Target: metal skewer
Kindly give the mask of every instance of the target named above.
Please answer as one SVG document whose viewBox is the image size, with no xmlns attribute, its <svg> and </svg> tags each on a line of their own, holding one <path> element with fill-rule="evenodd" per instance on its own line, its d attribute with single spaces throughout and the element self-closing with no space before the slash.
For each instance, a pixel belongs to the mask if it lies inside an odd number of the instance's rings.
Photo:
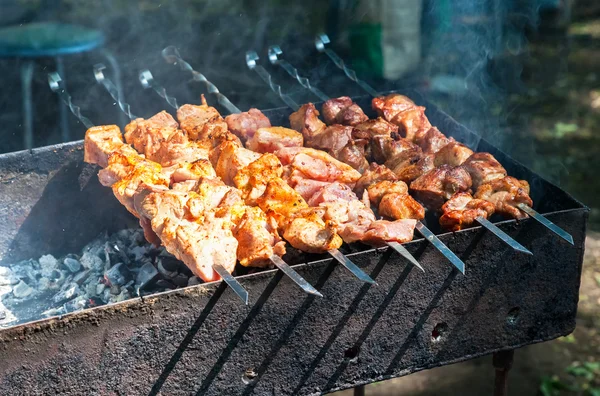
<svg viewBox="0 0 600 396">
<path fill-rule="evenodd" d="M 209 92 L 217 95 L 219 102 L 229 109 L 234 114 L 241 113 L 241 110 L 231 103 L 227 97 L 221 93 L 216 86 L 209 81 L 199 72 L 193 69 L 191 65 L 181 58 L 176 48 L 172 46 L 166 48 L 162 51 L 163 57 L 169 62 L 174 63 L 178 63 L 183 70 L 191 72 L 193 75 L 195 80 L 205 83 Z M 350 271 L 359 279 L 365 282 L 375 284 L 376 282 L 337 249 L 333 249 L 328 251 L 329 254 Z M 253 60 L 255 67 L 258 57 L 256 54 L 256 59 Z M 230 107 L 225 106 L 225 103 L 229 103 Z"/>
<path fill-rule="evenodd" d="M 560 237 L 568 242 L 572 245 L 574 245 L 573 239 L 571 235 L 543 216 L 532 208 L 522 203 L 517 205 L 519 209 L 529 215 L 549 229 Z"/>
<path fill-rule="evenodd" d="M 280 257 L 276 255 L 272 255 L 269 260 L 276 266 L 301 288 L 306 292 L 317 296 L 324 297 L 318 291 L 303 278 Z M 152 88 L 157 94 L 163 98 L 173 107 L 177 109 L 179 107 L 175 98 L 167 94 L 165 88 L 158 84 L 154 79 L 150 71 L 148 70 L 142 70 L 139 75 L 140 83 L 146 88 Z"/>
<path fill-rule="evenodd" d="M 189 63 L 182 59 L 176 47 L 172 46 L 169 46 L 162 50 L 162 57 L 168 62 L 174 64 L 178 64 L 181 70 L 190 72 L 194 81 L 196 81 L 204 83 L 207 89 L 208 93 L 216 96 L 219 104 L 226 108 L 231 114 L 241 113 L 241 110 L 231 102 L 229 100 L 226 96 L 221 93 L 216 86 L 212 83 L 201 73 L 193 69 Z"/>
<path fill-rule="evenodd" d="M 68 107 L 74 116 L 83 123 L 85 127 L 89 129 L 95 125 L 87 118 L 82 115 L 80 107 L 73 104 L 72 99 L 70 95 L 67 91 L 64 85 L 64 82 L 58 73 L 53 72 L 48 74 L 48 82 L 50 87 L 52 91 L 59 95 L 63 101 Z"/>
<path fill-rule="evenodd" d="M 258 54 L 254 51 L 247 51 L 245 56 L 247 65 L 250 69 L 255 71 L 271 89 L 274 92 L 291 108 L 297 111 L 300 107 L 292 98 L 282 92 L 281 86 L 274 83 L 271 76 L 262 66 L 257 64 L 257 62 L 259 59 Z"/>
<path fill-rule="evenodd" d="M 377 91 L 365 82 L 361 80 L 357 77 L 355 72 L 347 67 L 341 58 L 330 49 L 326 48 L 326 45 L 330 43 L 328 36 L 324 34 L 316 36 L 315 45 L 318 51 L 326 53 L 332 60 L 338 68 L 342 69 L 348 78 L 356 83 L 366 92 L 373 97 L 379 97 L 380 95 Z M 526 254 L 533 255 L 530 251 L 523 246 L 486 219 L 482 217 L 477 217 L 475 220 L 482 226 L 487 229 L 495 235 L 502 241 L 515 250 Z"/>
<path fill-rule="evenodd" d="M 329 100 L 329 97 L 317 88 L 312 86 L 308 78 L 302 77 L 298 74 L 298 70 L 294 67 L 288 62 L 277 57 L 283 53 L 280 47 L 276 45 L 268 47 L 268 53 L 269 59 L 272 64 L 277 65 L 281 67 L 292 77 L 297 80 L 300 85 L 309 90 L 323 101 Z"/>
<path fill-rule="evenodd" d="M 139 118 L 131 113 L 129 104 L 122 102 L 121 98 L 118 94 L 115 86 L 112 81 L 106 78 L 103 72 L 106 68 L 103 64 L 98 64 L 94 66 L 94 75 L 98 83 L 102 84 L 113 98 L 118 104 L 120 109 L 132 120 Z M 226 283 L 243 302 L 248 306 L 249 297 L 248 293 L 244 287 L 222 266 L 219 264 L 213 264 L 212 268 Z"/>
<path fill-rule="evenodd" d="M 355 71 L 347 67 L 344 62 L 335 52 L 325 46 L 330 43 L 329 37 L 325 34 L 319 34 L 315 39 L 315 45 L 316 49 L 320 52 L 324 52 L 333 62 L 337 67 L 344 71 L 345 74 L 348 78 L 356 83 L 373 97 L 377 97 L 381 95 L 365 82 L 357 77 Z"/>
</svg>

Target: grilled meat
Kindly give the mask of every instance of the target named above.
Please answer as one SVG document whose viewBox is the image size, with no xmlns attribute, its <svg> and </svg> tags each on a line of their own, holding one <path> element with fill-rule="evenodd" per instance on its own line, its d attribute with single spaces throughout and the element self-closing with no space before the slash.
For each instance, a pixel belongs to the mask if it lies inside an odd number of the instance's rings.
<svg viewBox="0 0 600 396">
<path fill-rule="evenodd" d="M 275 153 L 281 161 L 284 166 L 289 166 L 292 171 L 290 177 L 294 176 L 293 172 L 297 171 L 309 179 L 327 182 L 337 182 L 354 185 L 361 176 L 360 173 L 348 165 L 335 159 L 328 154 L 322 151 L 310 148 L 304 148 L 292 147 L 279 150 Z"/>
<path fill-rule="evenodd" d="M 407 158 L 416 156 L 421 157 L 422 155 L 422 151 L 420 147 L 404 139 L 396 139 L 392 137 L 382 136 L 375 136 L 370 141 L 371 154 L 374 161 L 378 163 L 384 163 L 401 162 L 407 159 Z"/>
<path fill-rule="evenodd" d="M 382 117 L 388 121 L 394 123 L 393 121 L 398 114 L 406 110 L 416 107 L 415 103 L 409 98 L 403 95 L 398 94 L 390 94 L 384 97 L 377 97 L 372 100 L 372 108 Z"/>
<path fill-rule="evenodd" d="M 472 182 L 470 174 L 460 167 L 452 167 L 448 165 L 443 165 L 424 174 L 410 184 L 410 189 L 413 193 L 415 197 L 427 207 L 438 211 L 446 200 L 450 199 L 456 192 L 467 192 L 471 189 Z"/>
<path fill-rule="evenodd" d="M 447 164 L 451 166 L 458 166 L 464 163 L 473 153 L 473 151 L 464 145 L 456 141 L 452 141 L 444 146 L 438 151 L 435 153 L 434 162 L 434 166 L 439 166 L 443 164 Z"/>
<path fill-rule="evenodd" d="M 370 185 L 367 189 L 369 200 L 378 210 L 379 215 L 384 217 L 398 220 L 401 219 L 411 219 L 422 220 L 425 215 L 425 211 L 422 205 L 421 205 L 408 194 L 408 186 L 403 181 L 391 181 L 383 180 Z"/>
<path fill-rule="evenodd" d="M 118 126 L 114 125 L 92 127 L 86 131 L 84 142 L 84 161 L 92 164 L 96 164 L 102 167 L 106 167 L 108 163 L 108 158 L 112 152 L 124 145 L 122 134 Z"/>
<path fill-rule="evenodd" d="M 365 139 L 369 140 L 376 136 L 382 136 L 391 137 L 393 133 L 398 133 L 398 126 L 390 123 L 380 116 L 376 118 L 367 120 L 356 125 L 354 125 L 354 129 L 352 135 L 354 139 Z"/>
<path fill-rule="evenodd" d="M 291 128 L 299 132 L 301 132 L 304 138 L 305 142 L 311 141 L 316 136 L 320 134 L 325 130 L 326 126 L 318 117 L 320 113 L 318 111 L 312 103 L 308 103 L 301 106 L 299 110 L 291 114 L 289 118 Z"/>
<path fill-rule="evenodd" d="M 471 194 L 463 192 L 455 194 L 442 206 L 441 210 L 443 214 L 439 221 L 442 228 L 453 231 L 457 231 L 463 229 L 468 228 L 473 226 L 477 217 L 489 218 L 495 211 L 495 205 L 485 200 L 473 198 Z"/>
<path fill-rule="evenodd" d="M 254 134 L 246 143 L 246 147 L 251 150 L 260 153 L 264 153 L 273 152 L 286 147 L 303 147 L 303 138 L 302 134 L 292 129 L 281 127 L 266 127 L 264 128 L 259 128 Z"/>
<path fill-rule="evenodd" d="M 394 181 L 398 180 L 398 179 L 394 172 L 385 166 L 374 163 L 371 163 L 368 169 L 363 172 L 360 178 L 357 182 L 354 188 L 354 192 L 360 197 L 362 197 L 364 191 L 372 184 L 377 182 L 386 180 L 390 181 Z"/>
<path fill-rule="evenodd" d="M 177 117 L 181 129 L 187 133 L 188 137 L 192 140 L 205 140 L 219 135 L 228 134 L 228 125 L 215 108 L 207 105 L 205 98 L 202 95 L 202 105 L 194 105 L 186 104 L 180 107 L 177 111 Z"/>
<path fill-rule="evenodd" d="M 496 212 L 505 216 L 518 219 L 529 217 L 515 206 L 520 203 L 532 207 L 533 203 L 529 195 L 529 185 L 527 181 L 523 180 L 519 180 L 511 176 L 507 176 L 500 179 L 496 179 L 479 187 L 474 198 L 485 200 L 495 205 Z"/>
<path fill-rule="evenodd" d="M 446 137 L 444 134 L 439 131 L 436 127 L 432 127 L 424 134 L 420 138 L 415 139 L 415 143 L 417 143 L 422 149 L 424 153 L 436 153 L 444 147 L 450 143 L 454 141 L 454 139 Z"/>
<path fill-rule="evenodd" d="M 327 125 L 338 124 L 346 126 L 354 126 L 368 120 L 368 118 L 360 107 L 352 101 L 351 97 L 343 96 L 325 101 L 322 107 L 323 119 Z"/>
<path fill-rule="evenodd" d="M 248 112 L 244 112 L 237 114 L 231 114 L 225 117 L 225 121 L 230 131 L 233 133 L 244 142 L 252 138 L 259 128 L 270 128 L 271 126 L 270 120 L 259 110 L 252 107 Z"/>
<path fill-rule="evenodd" d="M 177 131 L 178 125 L 171 115 L 165 111 L 163 111 L 146 120 L 139 118 L 129 123 L 125 128 L 125 141 L 136 149 L 139 153 L 143 154 L 150 160 L 156 161 L 155 154 L 161 147 L 161 143 L 169 138 L 169 136 Z"/>
<path fill-rule="evenodd" d="M 473 188 L 476 190 L 483 184 L 489 183 L 496 180 L 504 178 L 507 174 L 506 170 L 502 166 L 491 154 L 483 152 L 472 154 L 461 166 L 468 171 L 473 180 Z"/>
</svg>

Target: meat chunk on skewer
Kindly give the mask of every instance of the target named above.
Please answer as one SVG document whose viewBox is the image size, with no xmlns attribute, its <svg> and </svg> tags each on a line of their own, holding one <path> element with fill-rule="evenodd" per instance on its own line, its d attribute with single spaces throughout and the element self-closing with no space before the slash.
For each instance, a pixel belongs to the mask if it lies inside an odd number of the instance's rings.
<svg viewBox="0 0 600 396">
<path fill-rule="evenodd" d="M 165 111 L 162 111 L 150 118 L 145 120 L 141 118 L 131 121 L 125 128 L 125 139 L 127 143 L 132 145 L 139 153 L 143 154 L 150 160 L 156 161 L 155 153 L 159 151 L 161 147 L 161 143 L 168 139 L 174 133 L 176 133 L 179 126 L 173 117 Z"/>
<path fill-rule="evenodd" d="M 395 139 L 394 137 L 380 136 L 375 136 L 370 141 L 370 146 L 372 158 L 376 163 L 384 163 L 401 162 L 410 157 L 415 157 L 413 156 L 422 157 L 422 152 L 421 148 L 405 139 Z"/>
<path fill-rule="evenodd" d="M 323 119 L 327 125 L 339 124 L 347 126 L 353 126 L 368 120 L 368 118 L 360 107 L 352 101 L 351 97 L 343 96 L 325 101 L 322 107 Z"/>
<path fill-rule="evenodd" d="M 495 212 L 495 205 L 482 199 L 475 199 L 471 194 L 462 192 L 454 195 L 442 206 L 441 210 L 443 214 L 439 221 L 442 228 L 453 231 L 456 231 L 467 228 L 474 226 L 476 217 L 488 218 Z"/>
<path fill-rule="evenodd" d="M 424 174 L 410 184 L 410 189 L 416 198 L 426 206 L 434 210 L 439 210 L 445 201 L 449 200 L 456 192 L 466 192 L 470 190 L 472 183 L 471 177 L 467 171 L 460 167 L 452 167 L 448 165 L 443 165 Z"/>
<path fill-rule="evenodd" d="M 362 242 L 372 246 L 383 246 L 387 242 L 394 242 L 403 243 L 411 241 L 414 236 L 414 229 L 418 220 L 410 219 L 404 219 L 400 220 L 391 221 L 383 220 L 378 220 L 370 224 L 369 228 L 361 240 Z"/>
<path fill-rule="evenodd" d="M 114 125 L 92 127 L 86 131 L 84 142 L 84 161 L 87 163 L 96 164 L 102 167 L 106 167 L 108 164 L 108 158 L 111 153 L 119 149 L 124 143 L 121 132 L 118 126 Z"/>
<path fill-rule="evenodd" d="M 416 138 L 415 141 L 422 149 L 424 153 L 436 153 L 444 147 L 450 143 L 454 141 L 454 139 L 446 137 L 444 134 L 439 131 L 436 127 L 432 127 L 424 134 L 420 137 Z"/>
<path fill-rule="evenodd" d="M 461 166 L 468 171 L 473 180 L 473 187 L 476 191 L 482 184 L 493 182 L 492 181 L 504 178 L 507 174 L 506 170 L 503 167 L 490 153 L 481 152 L 471 155 Z"/>
<path fill-rule="evenodd" d="M 301 106 L 299 110 L 291 114 L 289 118 L 291 128 L 302 133 L 305 141 L 311 141 L 316 136 L 322 133 L 326 129 L 326 124 L 324 123 L 318 118 L 320 113 L 318 111 L 312 103 L 308 103 Z"/>
<path fill-rule="evenodd" d="M 254 134 L 246 143 L 246 147 L 251 150 L 260 153 L 271 153 L 286 147 L 302 147 L 304 143 L 302 134 L 294 130 L 282 127 L 271 127 L 267 128 L 259 128 Z"/>
<path fill-rule="evenodd" d="M 271 126 L 270 120 L 259 110 L 252 107 L 248 112 L 244 112 L 237 114 L 231 114 L 225 117 L 225 121 L 230 131 L 238 137 L 244 142 L 252 138 L 259 128 L 270 128 Z"/>
<path fill-rule="evenodd" d="M 384 217 L 398 220 L 401 219 L 411 219 L 422 220 L 425 215 L 425 210 L 417 201 L 408 194 L 408 186 L 403 181 L 380 181 L 369 186 L 367 190 L 369 199 L 372 204 L 378 208 L 378 214 Z"/>
<path fill-rule="evenodd" d="M 215 136 L 228 133 L 228 125 L 215 108 L 207 105 L 205 98 L 202 95 L 202 105 L 194 105 L 186 104 L 180 107 L 177 111 L 177 116 L 181 129 L 185 131 L 191 140 L 203 140 L 211 138 Z"/>
<path fill-rule="evenodd" d="M 246 207 L 244 214 L 234 229 L 234 236 L 238 242 L 237 256 L 241 257 L 240 264 L 244 266 L 261 267 L 271 266 L 270 257 L 274 255 L 283 256 L 286 252 L 284 243 L 277 232 L 276 224 L 270 223 L 265 213 L 259 207 Z"/>
<path fill-rule="evenodd" d="M 378 118 L 368 120 L 355 125 L 352 135 L 354 139 L 365 139 L 369 140 L 376 136 L 382 136 L 391 137 L 393 133 L 398 133 L 398 126 L 390 123 L 381 117 L 376 117 Z"/>
<path fill-rule="evenodd" d="M 369 168 L 365 171 L 357 182 L 355 186 L 354 191 L 357 195 L 357 196 L 362 197 L 364 191 L 371 185 L 377 182 L 382 181 L 395 181 L 399 179 L 392 170 L 383 165 L 380 165 L 375 163 L 371 163 Z"/>
<path fill-rule="evenodd" d="M 304 175 L 309 179 L 327 182 L 337 182 L 348 184 L 353 186 L 361 176 L 359 172 L 343 162 L 337 160 L 328 154 L 322 151 L 310 148 L 298 148 L 294 147 L 280 150 L 274 153 L 281 161 L 284 166 L 290 166 L 292 171 L 297 171 Z"/>
<path fill-rule="evenodd" d="M 531 207 L 534 205 L 529 195 L 529 185 L 527 181 L 523 180 L 519 180 L 511 176 L 507 176 L 503 178 L 494 180 L 489 183 L 481 185 L 475 194 L 475 198 L 485 200 L 491 202 L 495 207 L 496 212 L 505 216 L 518 219 L 529 217 L 515 206 L 521 203 Z"/>
<path fill-rule="evenodd" d="M 410 183 L 426 173 L 434 169 L 434 155 L 432 154 L 422 155 L 417 152 L 413 152 L 408 155 L 398 157 L 388 161 L 385 164 L 391 168 L 397 176 L 399 180 Z"/>
<path fill-rule="evenodd" d="M 439 166 L 443 164 L 447 164 L 451 166 L 458 166 L 464 163 L 474 152 L 466 146 L 458 142 L 451 142 L 442 147 L 436 154 L 435 152 L 434 166 Z"/>
<path fill-rule="evenodd" d="M 372 100 L 372 107 L 377 113 L 388 121 L 394 123 L 392 120 L 401 112 L 415 107 L 416 105 L 411 99 L 403 95 L 394 93 L 383 97 L 377 97 Z"/>
</svg>

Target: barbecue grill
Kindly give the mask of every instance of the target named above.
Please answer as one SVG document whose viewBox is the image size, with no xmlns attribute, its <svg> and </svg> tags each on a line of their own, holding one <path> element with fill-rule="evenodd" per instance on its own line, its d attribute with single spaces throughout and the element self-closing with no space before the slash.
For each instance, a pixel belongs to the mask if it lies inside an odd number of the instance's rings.
<svg viewBox="0 0 600 396">
<path fill-rule="evenodd" d="M 530 171 L 426 101 L 416 92 L 407 92 L 418 104 L 426 106 L 429 119 L 448 135 L 478 151 L 491 152 L 514 177 L 529 180 L 536 210 L 573 236 L 574 246 L 565 242 L 532 219 L 495 222 L 497 226 L 533 252 L 533 256 L 519 254 L 481 227 L 442 234 L 435 219 L 425 222 L 466 265 L 468 274 L 462 275 L 422 238 L 403 245 L 425 267 L 425 275 L 389 248 L 371 249 L 359 246 L 346 247 L 344 253 L 378 284 L 363 283 L 328 257 L 302 254 L 287 259 L 296 271 L 323 294 L 324 298 L 306 294 L 275 269 L 235 277 L 250 294 L 250 306 L 243 306 L 232 291 L 219 282 L 201 284 L 23 324 L 0 331 L 0 394 L 74 393 L 179 394 L 318 394 L 357 386 L 493 353 L 501 390 L 513 349 L 569 334 L 574 329 L 588 209 L 559 188 Z M 5 220 L 0 226 L 0 264 L 12 263 L 44 253 L 59 255 L 77 251 L 102 232 L 110 234 L 135 226 L 136 221 L 97 180 L 93 169 L 83 163 L 83 142 L 74 142 L 0 156 L 1 206 Z M 290 110 L 283 108 L 263 111 L 274 125 L 286 125 Z M 369 108 L 370 97 L 353 98 L 364 109 Z"/>
</svg>

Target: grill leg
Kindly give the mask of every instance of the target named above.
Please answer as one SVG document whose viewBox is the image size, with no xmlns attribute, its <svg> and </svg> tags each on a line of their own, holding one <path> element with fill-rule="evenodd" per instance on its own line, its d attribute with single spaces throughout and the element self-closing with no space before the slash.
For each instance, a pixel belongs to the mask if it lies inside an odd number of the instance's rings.
<svg viewBox="0 0 600 396">
<path fill-rule="evenodd" d="M 354 388 L 354 396 L 364 396 L 365 394 L 365 386 L 363 385 L 359 386 Z"/>
<path fill-rule="evenodd" d="M 495 369 L 495 375 L 494 396 L 507 396 L 507 388 L 508 372 L 512 367 L 514 355 L 514 350 L 509 350 L 507 351 L 503 351 L 497 352 L 493 354 L 493 365 Z"/>
</svg>

